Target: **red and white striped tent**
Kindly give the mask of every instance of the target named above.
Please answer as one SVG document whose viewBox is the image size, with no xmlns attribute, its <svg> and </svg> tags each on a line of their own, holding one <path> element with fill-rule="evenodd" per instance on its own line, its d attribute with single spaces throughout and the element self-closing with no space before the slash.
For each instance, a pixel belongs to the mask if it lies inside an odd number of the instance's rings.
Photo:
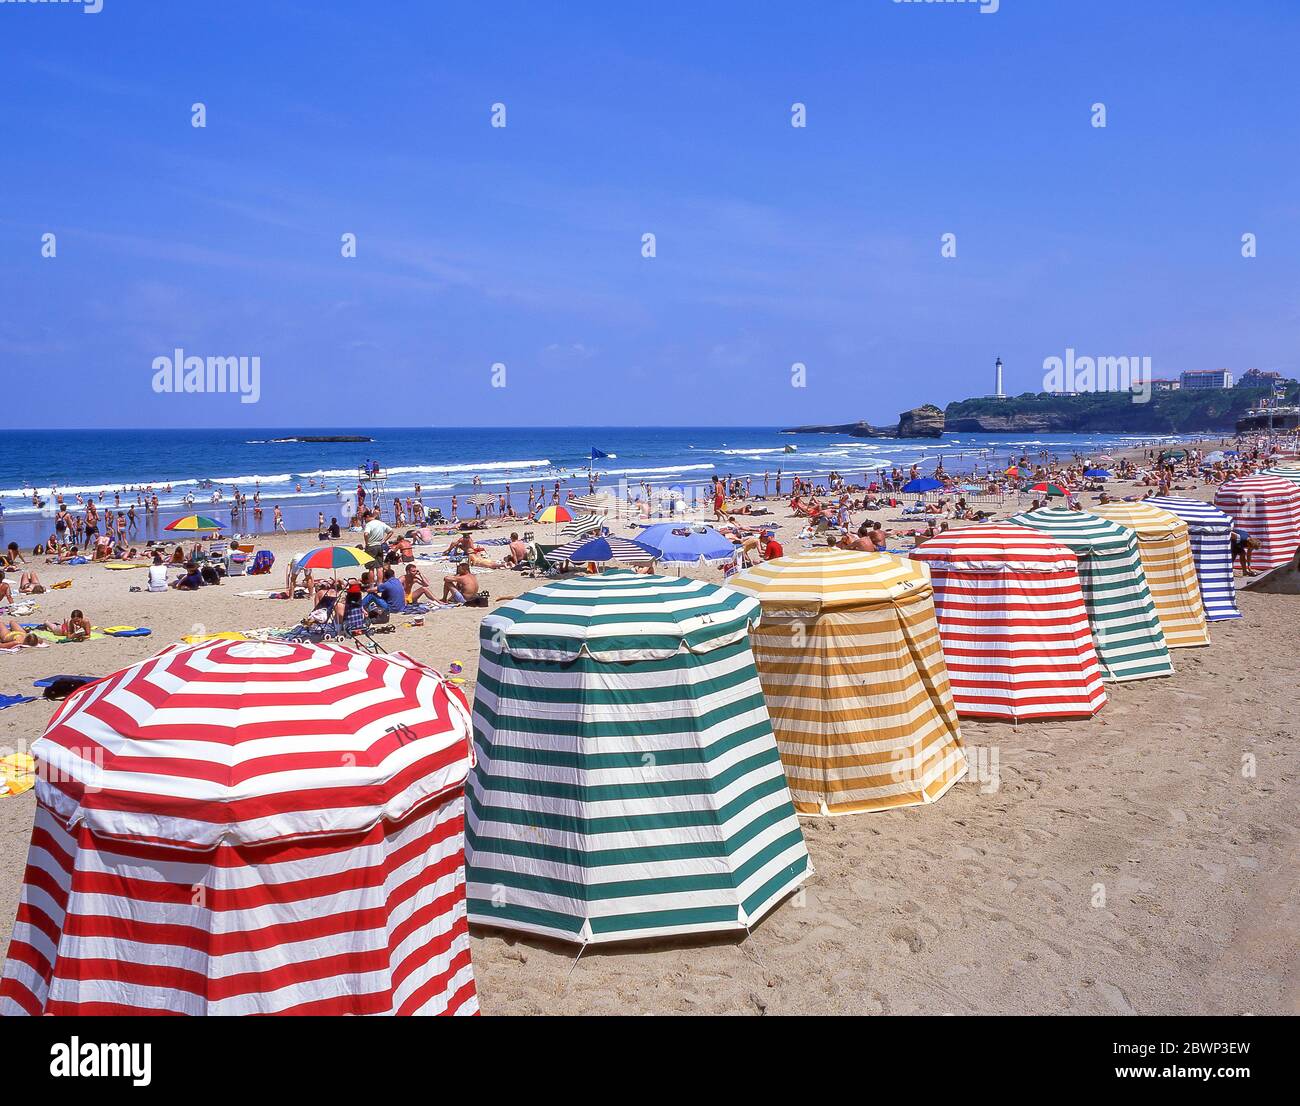
<svg viewBox="0 0 1300 1106">
<path fill-rule="evenodd" d="M 463 786 L 471 764 L 470 716 L 462 694 L 438 674 L 401 653 L 378 657 L 339 646 L 219 640 L 169 650 L 77 691 L 61 706 L 32 750 L 38 765 L 37 810 L 18 912 L 0 991 L 0 1014 L 420 1014 L 477 1012 L 464 897 Z"/>
<path fill-rule="evenodd" d="M 1234 527 L 1259 540 L 1260 546 L 1251 557 L 1251 569 L 1267 572 L 1290 561 L 1300 546 L 1300 487 L 1287 480 L 1271 476 L 1253 475 L 1227 481 L 1217 489 L 1214 502 L 1216 507 L 1233 517 Z"/>
<path fill-rule="evenodd" d="M 1013 720 L 1091 717 L 1107 701 L 1082 593 L 1076 554 L 1044 533 L 1011 524 L 983 524 L 950 531 L 927 540 L 910 555 L 928 566 L 932 578 L 938 627 L 957 711 L 960 717 Z"/>
</svg>

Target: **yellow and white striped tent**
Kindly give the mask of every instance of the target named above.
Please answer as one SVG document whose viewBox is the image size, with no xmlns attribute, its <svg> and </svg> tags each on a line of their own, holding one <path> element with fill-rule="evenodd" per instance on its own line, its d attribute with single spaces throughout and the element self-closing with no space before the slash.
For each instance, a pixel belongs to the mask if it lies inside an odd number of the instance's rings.
<svg viewBox="0 0 1300 1106">
<path fill-rule="evenodd" d="M 1136 531 L 1139 553 L 1168 649 L 1210 645 L 1205 612 L 1190 542 L 1188 523 L 1172 513 L 1140 502 L 1104 503 L 1091 508 L 1092 513 Z"/>
<path fill-rule="evenodd" d="M 727 585 L 759 599 L 763 617 L 751 636 L 754 655 L 796 810 L 801 814 L 840 815 L 928 803 L 938 800 L 967 770 L 951 688 L 939 638 L 929 571 L 923 564 L 885 554 L 825 548 L 783 556 L 733 576 Z"/>
</svg>

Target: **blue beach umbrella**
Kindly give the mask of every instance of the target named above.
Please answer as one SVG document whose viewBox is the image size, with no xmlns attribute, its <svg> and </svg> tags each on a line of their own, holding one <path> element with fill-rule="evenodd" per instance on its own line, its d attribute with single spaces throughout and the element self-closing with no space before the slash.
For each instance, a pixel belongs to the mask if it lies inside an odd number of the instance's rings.
<svg viewBox="0 0 1300 1106">
<path fill-rule="evenodd" d="M 637 542 L 660 550 L 660 560 L 668 562 L 695 562 L 701 559 L 710 560 L 730 559 L 734 554 L 735 548 L 729 540 L 715 529 L 705 526 L 686 526 L 664 523 L 648 527 L 638 535 Z"/>
<path fill-rule="evenodd" d="M 1091 478 L 1108 479 L 1112 478 L 1112 474 L 1109 470 L 1102 468 L 1091 468 L 1084 471 L 1085 476 Z"/>
<path fill-rule="evenodd" d="M 905 493 L 922 493 L 930 491 L 943 489 L 944 485 L 938 479 L 922 477 L 909 481 L 901 490 Z"/>
</svg>

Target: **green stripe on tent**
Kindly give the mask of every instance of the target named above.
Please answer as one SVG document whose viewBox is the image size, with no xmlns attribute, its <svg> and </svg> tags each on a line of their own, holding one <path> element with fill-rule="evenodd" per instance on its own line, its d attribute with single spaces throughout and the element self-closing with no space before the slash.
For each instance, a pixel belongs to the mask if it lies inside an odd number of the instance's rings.
<svg viewBox="0 0 1300 1106">
<path fill-rule="evenodd" d="M 473 720 L 478 761 L 467 788 L 467 869 L 471 920 L 580 940 L 747 926 L 806 878 L 810 867 L 748 644 L 749 613 L 732 616 L 730 641 L 717 638 L 718 622 L 704 626 L 716 647 L 700 649 L 688 625 L 670 655 L 611 661 L 584 649 L 564 660 L 534 659 L 518 646 L 552 638 L 553 607 L 575 594 L 568 581 L 549 585 L 513 603 L 542 635 L 512 637 L 514 613 L 485 638 Z M 624 599 L 654 593 L 656 577 L 638 577 L 598 600 L 646 626 L 645 611 L 628 614 Z M 699 599 L 725 610 L 746 612 L 711 584 L 670 582 L 664 594 Z M 597 624 L 595 618 L 573 623 L 580 634 Z"/>
<path fill-rule="evenodd" d="M 1136 534 L 1130 529 L 1087 512 L 1060 508 L 1046 508 L 1013 516 L 1008 522 L 1044 532 L 1072 550 L 1078 556 L 1081 588 L 1099 663 L 1105 678 L 1118 682 L 1173 674 L 1172 664 L 1138 551 Z"/>
</svg>

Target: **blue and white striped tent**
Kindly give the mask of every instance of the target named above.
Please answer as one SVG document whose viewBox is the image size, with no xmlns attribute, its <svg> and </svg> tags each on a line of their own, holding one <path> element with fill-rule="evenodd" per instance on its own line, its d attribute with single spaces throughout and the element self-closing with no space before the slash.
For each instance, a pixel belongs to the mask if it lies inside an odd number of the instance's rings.
<svg viewBox="0 0 1300 1106">
<path fill-rule="evenodd" d="M 1231 552 L 1232 518 L 1211 504 L 1191 498 L 1169 496 L 1152 498 L 1141 501 L 1146 505 L 1159 508 L 1176 515 L 1188 524 L 1191 547 L 1207 621 L 1221 621 L 1240 618 L 1241 614 L 1237 606 Z"/>
</svg>

